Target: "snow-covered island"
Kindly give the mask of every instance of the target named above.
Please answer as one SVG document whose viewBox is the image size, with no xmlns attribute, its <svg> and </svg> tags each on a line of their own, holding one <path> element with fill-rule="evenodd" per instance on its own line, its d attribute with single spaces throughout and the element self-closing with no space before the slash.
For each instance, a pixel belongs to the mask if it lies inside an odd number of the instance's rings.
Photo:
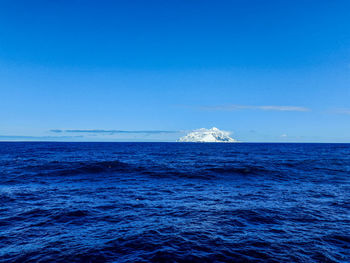
<svg viewBox="0 0 350 263">
<path fill-rule="evenodd" d="M 178 142 L 218 142 L 231 143 L 236 142 L 238 141 L 230 137 L 230 133 L 226 131 L 222 131 L 215 127 L 208 129 L 203 128 L 195 130 L 182 137 L 178 139 Z"/>
</svg>

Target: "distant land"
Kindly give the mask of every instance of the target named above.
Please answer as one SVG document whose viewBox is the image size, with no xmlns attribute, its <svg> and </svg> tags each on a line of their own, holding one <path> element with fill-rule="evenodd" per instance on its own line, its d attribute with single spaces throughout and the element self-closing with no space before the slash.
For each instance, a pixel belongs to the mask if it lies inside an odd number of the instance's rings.
<svg viewBox="0 0 350 263">
<path fill-rule="evenodd" d="M 230 137 L 230 132 L 219 130 L 218 128 L 214 127 L 210 129 L 203 128 L 195 130 L 182 137 L 178 139 L 178 142 L 214 142 L 231 143 L 238 142 L 238 141 Z"/>
</svg>

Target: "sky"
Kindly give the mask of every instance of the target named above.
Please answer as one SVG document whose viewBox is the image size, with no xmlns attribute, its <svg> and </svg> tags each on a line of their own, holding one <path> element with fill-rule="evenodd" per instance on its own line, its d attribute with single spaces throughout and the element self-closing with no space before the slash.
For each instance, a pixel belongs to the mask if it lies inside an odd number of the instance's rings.
<svg viewBox="0 0 350 263">
<path fill-rule="evenodd" d="M 135 0 L 105 1 L 69 0 L 35 1 L 0 0 L 0 140 L 111 141 L 173 141 L 194 129 L 215 127 L 232 133 L 232 137 L 242 142 L 350 142 L 350 1 L 324 0 L 295 1 L 251 0 L 210 1 L 200 0 L 139 1 Z"/>
</svg>

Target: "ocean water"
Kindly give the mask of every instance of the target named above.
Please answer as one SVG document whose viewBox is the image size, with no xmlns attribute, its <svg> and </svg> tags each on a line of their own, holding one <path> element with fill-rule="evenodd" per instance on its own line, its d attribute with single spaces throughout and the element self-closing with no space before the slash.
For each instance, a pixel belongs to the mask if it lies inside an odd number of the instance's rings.
<svg viewBox="0 0 350 263">
<path fill-rule="evenodd" d="M 1 142 L 0 147 L 0 262 L 350 262 L 350 144 L 249 144 L 141 143 L 39 143 Z"/>
</svg>

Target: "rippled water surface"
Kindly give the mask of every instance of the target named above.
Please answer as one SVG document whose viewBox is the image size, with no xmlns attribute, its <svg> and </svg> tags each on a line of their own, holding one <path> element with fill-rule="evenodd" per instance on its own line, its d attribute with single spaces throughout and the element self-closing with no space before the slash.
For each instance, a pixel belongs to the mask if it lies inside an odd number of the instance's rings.
<svg viewBox="0 0 350 263">
<path fill-rule="evenodd" d="M 0 262 L 350 262 L 350 144 L 228 144 L 154 143 L 4 143 L 0 144 Z"/>
</svg>

